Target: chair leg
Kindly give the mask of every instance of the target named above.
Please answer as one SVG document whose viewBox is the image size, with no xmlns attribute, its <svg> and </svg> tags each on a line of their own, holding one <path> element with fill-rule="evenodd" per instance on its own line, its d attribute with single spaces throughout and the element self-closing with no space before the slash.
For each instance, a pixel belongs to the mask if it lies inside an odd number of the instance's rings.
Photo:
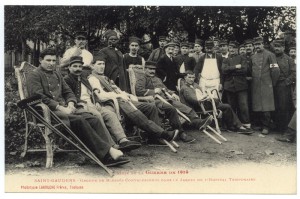
<svg viewBox="0 0 300 199">
<path fill-rule="evenodd" d="M 43 132 L 43 136 L 45 140 L 46 154 L 46 168 L 51 168 L 53 165 L 53 159 L 54 155 L 53 150 L 52 141 L 49 137 L 49 133 L 50 134 L 52 133 L 50 129 L 46 127 L 45 126 L 45 131 Z"/>
<path fill-rule="evenodd" d="M 30 132 L 29 131 L 29 124 L 26 122 L 25 121 L 26 125 L 25 138 L 24 149 L 22 153 L 21 152 L 21 157 L 24 158 L 27 152 L 28 148 L 28 137 Z"/>
<path fill-rule="evenodd" d="M 222 142 L 221 142 L 208 132 L 204 129 L 203 132 L 212 139 L 219 144 L 222 144 Z"/>
</svg>

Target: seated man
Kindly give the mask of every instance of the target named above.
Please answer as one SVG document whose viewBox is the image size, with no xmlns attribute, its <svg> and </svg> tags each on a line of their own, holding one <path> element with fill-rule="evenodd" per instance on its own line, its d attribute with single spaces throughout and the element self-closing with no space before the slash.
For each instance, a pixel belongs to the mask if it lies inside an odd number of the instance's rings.
<svg viewBox="0 0 300 199">
<path fill-rule="evenodd" d="M 158 115 L 158 111 L 154 103 L 149 103 L 134 101 L 130 98 L 134 97 L 120 90 L 108 77 L 104 76 L 105 64 L 104 58 L 100 57 L 95 57 L 92 66 L 92 74 L 88 78 L 88 80 L 93 89 L 99 92 L 96 94 L 100 101 L 106 101 L 113 98 L 117 99 L 117 101 L 121 110 L 128 119 L 135 125 L 139 128 L 149 133 L 149 139 L 157 139 L 162 138 L 171 141 L 177 137 L 178 132 L 177 130 L 171 131 L 165 131 L 161 126 L 161 122 Z M 109 104 L 103 103 L 103 106 L 114 110 Z"/>
<path fill-rule="evenodd" d="M 159 109 L 164 111 L 172 126 L 177 127 L 180 131 L 179 138 L 184 142 L 190 142 L 196 140 L 186 135 L 183 130 L 180 123 L 178 114 L 175 108 L 176 108 L 188 117 L 191 121 L 191 126 L 195 128 L 200 129 L 204 128 L 212 122 L 212 117 L 208 117 L 203 120 L 198 116 L 193 109 L 179 102 L 179 98 L 174 91 L 170 91 L 163 83 L 161 79 L 155 76 L 156 67 L 154 62 L 146 62 L 145 69 L 145 74 L 138 79 L 136 83 L 136 92 L 137 96 L 155 96 L 156 93 L 167 100 L 171 104 L 168 104 L 158 99 L 155 100 L 156 105 Z M 172 94 L 172 99 L 168 99 L 164 92 L 165 91 Z"/>
<path fill-rule="evenodd" d="M 83 65 L 82 57 L 78 56 L 74 56 L 70 58 L 69 69 L 69 74 L 65 78 L 66 82 L 72 90 L 77 98 L 77 101 L 81 103 L 85 109 L 90 112 L 94 115 L 98 117 L 101 121 L 105 122 L 106 126 L 111 134 L 115 139 L 119 145 L 119 149 L 123 151 L 129 151 L 140 147 L 142 145 L 138 142 L 128 140 L 123 129 L 117 116 L 114 112 L 110 110 L 105 107 L 101 107 L 101 106 L 98 102 L 96 106 L 92 101 L 91 96 L 93 93 L 92 88 L 89 83 L 87 79 L 87 74 L 82 71 L 83 68 L 82 63 Z"/>
<path fill-rule="evenodd" d="M 114 143 L 110 135 L 104 130 L 105 126 L 101 124 L 98 118 L 87 112 L 76 109 L 77 100 L 74 94 L 64 80 L 60 73 L 55 71 L 56 65 L 56 52 L 51 49 L 47 49 L 40 53 L 40 66 L 31 73 L 28 78 L 27 85 L 28 91 L 30 96 L 41 96 L 43 103 L 49 106 L 49 109 L 53 111 L 65 124 L 71 128 L 71 129 L 96 156 L 98 158 L 103 161 L 104 164 L 108 166 L 113 166 L 128 163 L 128 159 L 124 158 L 122 151 L 113 148 Z"/>
<path fill-rule="evenodd" d="M 184 78 L 185 79 L 185 83 L 183 84 L 181 88 L 180 93 L 181 102 L 191 107 L 196 111 L 201 111 L 200 103 L 204 101 L 204 106 L 211 109 L 212 107 L 210 100 L 211 99 L 212 99 L 212 95 L 210 96 L 206 93 L 202 92 L 199 85 L 194 82 L 195 78 L 195 74 L 191 71 L 186 71 L 186 74 Z M 221 103 L 218 99 L 213 99 L 215 101 L 216 107 L 216 108 L 221 110 L 223 114 L 222 118 L 224 122 L 227 126 L 228 130 L 236 131 L 239 133 L 245 134 L 249 134 L 253 133 L 253 132 L 245 128 L 240 121 L 236 115 L 233 111 L 230 105 Z"/>
</svg>

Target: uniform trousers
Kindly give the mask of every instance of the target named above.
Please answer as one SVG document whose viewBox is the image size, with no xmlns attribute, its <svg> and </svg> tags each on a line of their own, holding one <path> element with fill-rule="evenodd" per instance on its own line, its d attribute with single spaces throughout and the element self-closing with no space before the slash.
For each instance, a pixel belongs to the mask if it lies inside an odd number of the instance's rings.
<svg viewBox="0 0 300 199">
<path fill-rule="evenodd" d="M 112 146 L 113 145 L 109 143 L 110 141 L 110 134 L 107 134 L 107 131 L 104 130 L 105 126 L 101 124 L 99 119 L 91 114 L 89 113 L 82 112 L 73 114 L 66 114 L 60 111 L 54 111 L 55 114 L 60 118 L 61 118 L 64 123 L 71 128 L 71 129 L 84 144 L 102 161 L 107 154 Z"/>
</svg>

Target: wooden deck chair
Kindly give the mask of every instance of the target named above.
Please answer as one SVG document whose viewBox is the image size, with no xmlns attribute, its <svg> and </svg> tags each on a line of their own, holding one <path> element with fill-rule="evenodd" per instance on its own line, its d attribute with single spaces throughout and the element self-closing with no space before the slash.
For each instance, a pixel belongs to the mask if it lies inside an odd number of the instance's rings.
<svg viewBox="0 0 300 199">
<path fill-rule="evenodd" d="M 24 139 L 25 139 L 23 152 L 21 153 L 21 157 L 25 157 L 27 152 L 46 152 L 46 168 L 49 168 L 53 166 L 53 157 L 54 151 L 65 152 L 76 151 L 74 150 L 62 150 L 57 147 L 53 142 L 53 140 L 48 136 L 53 132 L 43 124 L 37 121 L 36 118 L 31 115 L 28 111 L 24 109 L 23 111 L 25 120 L 25 132 Z M 20 67 L 14 65 L 15 71 L 15 75 L 17 79 L 18 85 L 18 90 L 21 101 L 29 97 L 26 84 L 28 74 L 33 71 L 36 67 L 26 62 L 22 62 Z M 36 128 L 42 135 L 45 141 L 45 148 L 38 148 L 40 149 L 33 148 L 29 148 L 28 143 L 28 139 L 30 135 Z M 51 123 L 50 115 L 48 106 L 42 103 L 36 104 L 36 106 L 39 107 L 45 120 Z"/>
</svg>

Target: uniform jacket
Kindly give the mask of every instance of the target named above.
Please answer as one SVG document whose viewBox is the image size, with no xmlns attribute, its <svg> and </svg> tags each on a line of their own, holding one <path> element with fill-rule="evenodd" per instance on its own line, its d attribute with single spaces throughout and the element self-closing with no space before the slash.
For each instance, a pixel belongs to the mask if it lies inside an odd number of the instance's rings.
<svg viewBox="0 0 300 199">
<path fill-rule="evenodd" d="M 275 55 L 267 50 L 263 50 L 263 52 L 254 54 L 251 58 L 252 66 L 251 70 L 252 72 L 252 107 L 253 111 L 258 111 L 262 112 L 273 111 L 275 110 L 274 100 L 273 87 L 279 76 L 280 72 L 279 68 L 270 68 L 270 64 L 275 64 L 277 63 Z M 262 66 L 259 61 L 262 57 Z"/>
<path fill-rule="evenodd" d="M 199 80 L 199 74 L 201 74 L 203 68 L 205 57 L 206 59 L 207 53 L 203 54 L 199 59 L 199 61 L 196 65 L 194 69 L 194 71 L 196 79 L 195 81 L 198 82 Z M 217 64 L 220 74 L 221 84 L 222 82 L 222 69 L 221 71 L 222 63 L 222 59 L 223 59 L 221 55 L 217 53 L 213 53 L 212 56 L 212 58 L 216 58 L 217 60 Z"/>
<path fill-rule="evenodd" d="M 200 109 L 200 105 L 196 95 L 196 93 L 195 89 L 200 89 L 199 85 L 195 83 L 193 85 L 194 88 L 192 88 L 188 85 L 185 83 L 184 83 L 181 88 L 179 93 L 180 99 L 180 101 L 184 104 L 185 104 L 190 107 L 197 111 Z"/>
<path fill-rule="evenodd" d="M 224 85 L 223 89 L 232 92 L 236 92 L 246 90 L 248 89 L 248 83 L 246 78 L 248 70 L 248 66 L 247 61 L 244 56 L 237 55 L 231 56 L 233 55 L 229 55 L 227 59 L 223 59 L 222 68 L 222 72 Z M 237 67 L 235 66 L 239 64 L 241 64 L 241 68 L 239 69 L 235 68 Z"/>
<path fill-rule="evenodd" d="M 281 86 L 289 86 L 295 83 L 296 79 L 296 67 L 295 63 L 293 59 L 287 55 L 283 53 L 282 55 L 278 56 L 276 56 L 276 59 L 280 70 L 280 74 L 279 79 L 276 85 Z"/>
<path fill-rule="evenodd" d="M 174 91 L 176 90 L 176 86 L 179 75 L 179 72 L 178 67 L 174 59 L 174 57 L 172 61 L 166 54 L 157 62 L 157 70 L 156 68 L 157 77 L 161 78 L 161 80 L 164 80 L 166 77 L 166 81 L 164 83 L 167 88 Z"/>
<path fill-rule="evenodd" d="M 195 67 L 196 63 L 196 60 L 192 57 L 187 56 L 189 55 L 179 55 L 174 58 L 176 63 L 178 67 L 178 72 L 180 68 L 180 67 L 182 64 L 183 62 L 185 66 L 186 71 L 187 70 L 189 70 L 193 71 Z"/>
<path fill-rule="evenodd" d="M 34 70 L 29 74 L 27 84 L 27 88 L 30 96 L 34 96 L 37 95 L 41 96 L 43 103 L 44 103 L 49 106 L 50 110 L 55 110 L 58 105 L 64 106 L 68 104 L 68 102 L 74 102 L 76 105 L 77 101 L 76 98 L 74 94 L 70 88 L 66 83 L 63 78 L 61 74 L 55 71 L 51 72 L 46 71 L 40 67 L 38 67 L 38 68 Z"/>
<path fill-rule="evenodd" d="M 101 49 L 97 55 L 101 55 L 100 56 L 105 58 L 105 70 L 104 72 L 105 76 L 106 76 L 111 79 L 115 82 L 119 84 L 117 85 L 124 91 L 128 92 L 129 84 L 129 82 L 127 82 L 125 77 L 126 71 L 124 62 L 123 58 L 123 54 L 118 50 L 114 48 L 106 47 L 102 49 Z M 119 82 L 116 80 L 119 79 Z"/>
<path fill-rule="evenodd" d="M 147 61 L 149 61 L 158 62 L 158 61 L 165 53 L 163 49 L 161 48 L 157 48 L 153 50 L 150 55 Z"/>
</svg>

